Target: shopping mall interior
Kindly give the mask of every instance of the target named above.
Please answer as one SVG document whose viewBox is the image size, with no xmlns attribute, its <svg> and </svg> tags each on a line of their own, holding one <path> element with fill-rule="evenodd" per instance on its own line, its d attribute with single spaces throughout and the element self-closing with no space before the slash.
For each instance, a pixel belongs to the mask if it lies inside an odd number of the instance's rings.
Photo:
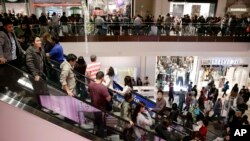
<svg viewBox="0 0 250 141">
<path fill-rule="evenodd" d="M 235 141 L 243 138 L 235 136 L 235 132 L 239 129 L 250 129 L 249 119 L 250 113 L 250 68 L 250 0 L 100 0 L 0 0 L 0 12 L 0 120 L 1 128 L 0 141 L 43 141 L 47 140 L 74 141 L 90 140 L 97 141 Z M 249 137 L 250 132 L 247 132 L 244 137 Z"/>
</svg>

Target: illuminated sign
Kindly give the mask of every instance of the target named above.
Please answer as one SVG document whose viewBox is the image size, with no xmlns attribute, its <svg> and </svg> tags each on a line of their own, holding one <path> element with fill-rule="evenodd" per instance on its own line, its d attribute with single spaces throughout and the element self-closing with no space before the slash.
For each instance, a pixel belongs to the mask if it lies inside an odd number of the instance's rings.
<svg viewBox="0 0 250 141">
<path fill-rule="evenodd" d="M 201 61 L 201 65 L 236 65 L 240 64 L 240 59 L 202 59 Z"/>
<path fill-rule="evenodd" d="M 247 12 L 247 8 L 230 8 L 230 11 L 233 12 Z"/>
</svg>

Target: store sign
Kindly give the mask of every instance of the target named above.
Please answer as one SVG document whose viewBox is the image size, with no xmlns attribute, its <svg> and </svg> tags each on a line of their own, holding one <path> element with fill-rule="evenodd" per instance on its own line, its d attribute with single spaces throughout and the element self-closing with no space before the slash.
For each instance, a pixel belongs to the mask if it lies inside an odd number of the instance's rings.
<svg viewBox="0 0 250 141">
<path fill-rule="evenodd" d="M 247 12 L 247 8 L 230 8 L 230 11 L 233 12 Z"/>
<path fill-rule="evenodd" d="M 202 59 L 201 61 L 201 65 L 236 65 L 240 64 L 240 59 Z"/>
</svg>

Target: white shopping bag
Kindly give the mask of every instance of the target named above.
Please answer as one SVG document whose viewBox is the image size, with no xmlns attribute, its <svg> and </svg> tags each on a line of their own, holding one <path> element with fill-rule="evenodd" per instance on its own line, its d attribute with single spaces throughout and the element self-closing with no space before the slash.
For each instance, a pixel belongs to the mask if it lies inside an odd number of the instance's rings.
<svg viewBox="0 0 250 141">
<path fill-rule="evenodd" d="M 68 33 L 68 26 L 67 25 L 63 25 L 62 27 L 63 33 Z"/>
</svg>

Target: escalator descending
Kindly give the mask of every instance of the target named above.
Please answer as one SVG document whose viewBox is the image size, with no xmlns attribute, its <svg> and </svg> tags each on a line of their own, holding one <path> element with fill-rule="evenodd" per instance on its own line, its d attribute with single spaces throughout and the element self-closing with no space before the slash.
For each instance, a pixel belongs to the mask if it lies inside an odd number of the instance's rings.
<svg viewBox="0 0 250 141">
<path fill-rule="evenodd" d="M 71 131 L 84 137 L 88 138 L 92 140 L 99 140 L 99 137 L 96 136 L 97 125 L 95 125 L 95 113 L 100 113 L 104 116 L 103 120 L 105 123 L 103 127 L 104 134 L 101 137 L 101 139 L 107 140 L 122 139 L 123 137 L 122 133 L 124 127 L 119 126 L 119 123 L 126 122 L 126 121 L 115 115 L 111 113 L 104 113 L 87 101 L 82 101 L 76 98 L 67 96 L 67 94 L 60 90 L 52 86 L 47 84 L 49 95 L 45 94 L 41 95 L 37 98 L 37 94 L 34 93 L 34 86 L 33 88 L 34 79 L 28 74 L 10 65 L 6 64 L 6 65 L 0 67 L 1 100 L 9 104 L 14 102 L 14 106 L 23 110 L 26 109 L 32 113 L 36 113 L 36 115 L 64 128 Z M 143 129 L 137 126 L 135 127 L 145 131 L 152 138 L 157 137 L 153 130 Z M 44 87 L 41 87 L 41 91 L 44 91 Z M 47 83 L 44 80 L 43 83 Z M 40 106 L 38 101 L 40 101 Z"/>
<path fill-rule="evenodd" d="M 184 124 L 185 119 L 184 115 L 182 115 L 178 117 L 183 123 L 176 123 L 175 121 L 171 127 L 172 129 L 173 130 L 183 135 L 193 134 L 194 130 L 193 129 L 189 129 L 185 127 L 184 128 Z M 134 108 L 136 104 L 136 103 L 141 102 L 141 101 L 145 103 L 146 107 L 146 109 L 153 108 L 156 106 L 156 103 L 153 101 L 149 99 L 134 91 L 133 94 L 133 99 L 134 97 L 132 104 Z M 119 118 L 120 114 L 120 110 L 119 107 L 124 100 L 124 96 L 109 89 L 109 90 L 113 92 L 113 110 L 112 114 L 118 116 Z M 82 93 L 85 93 L 83 94 L 88 95 L 87 88 L 88 87 L 87 82 L 91 81 L 95 81 L 89 78 L 82 75 L 77 72 L 75 72 L 77 80 L 78 81 L 76 82 L 81 84 L 78 86 L 84 87 Z M 219 135 L 209 130 L 208 131 L 208 136 L 207 140 L 213 140 L 211 139 L 219 136 Z M 123 88 L 116 82 L 113 83 L 113 88 L 117 90 L 122 91 Z M 54 67 L 54 73 L 56 73 L 59 77 L 60 71 L 61 70 Z M 153 111 L 149 111 L 152 117 L 153 115 L 153 117 L 158 113 L 156 113 Z M 165 108 L 168 112 L 167 116 L 170 113 L 171 109 L 172 108 L 167 107 Z M 53 80 L 49 80 L 52 81 L 49 83 L 57 83 Z M 59 84 L 54 84 L 57 85 Z"/>
<path fill-rule="evenodd" d="M 114 93 L 113 96 L 113 109 L 112 113 L 115 117 L 116 116 L 120 117 L 120 107 L 119 107 L 124 100 L 124 96 L 123 96 L 120 94 L 115 92 L 109 89 L 109 91 L 111 91 Z M 84 90 L 85 91 L 79 91 L 85 94 L 83 95 L 88 95 L 88 90 L 87 92 L 88 86 L 87 81 L 94 81 L 82 75 L 75 72 L 76 76 L 77 83 L 80 83 L 79 87 L 80 86 L 85 87 L 80 89 Z M 152 101 L 141 95 L 137 93 L 133 93 L 133 95 L 137 95 L 137 97 L 140 97 L 140 100 L 137 99 L 131 102 L 134 108 L 139 101 L 144 101 L 142 102 L 149 103 L 147 104 L 151 106 L 150 107 L 154 107 L 155 105 L 156 104 Z M 170 128 L 174 129 L 173 130 L 179 133 L 183 136 L 188 135 L 187 130 L 183 130 L 185 129 L 181 127 L 176 128 L 174 126 Z M 59 76 L 60 72 L 61 71 L 57 68 L 52 68 L 55 70 L 53 70 L 54 72 L 52 73 L 57 73 L 57 76 Z M 49 79 L 50 83 L 54 83 L 55 85 L 59 85 L 55 83 L 59 83 L 51 79 Z M 122 91 L 122 87 L 118 84 L 115 82 L 116 87 L 119 87 L 119 90 Z M 150 115 L 154 115 L 157 114 L 152 111 L 148 111 L 152 114 Z M 89 99 L 83 99 L 79 98 L 80 100 L 87 101 L 85 100 L 90 101 Z M 147 107 L 145 108 L 149 109 L 149 107 Z M 79 78 L 80 75 L 80 80 Z M 78 89 L 80 88 L 75 88 Z M 182 125 L 177 125 L 180 126 Z M 145 100 L 142 100 L 143 99 Z M 180 129 L 182 130 L 179 130 Z"/>
</svg>

